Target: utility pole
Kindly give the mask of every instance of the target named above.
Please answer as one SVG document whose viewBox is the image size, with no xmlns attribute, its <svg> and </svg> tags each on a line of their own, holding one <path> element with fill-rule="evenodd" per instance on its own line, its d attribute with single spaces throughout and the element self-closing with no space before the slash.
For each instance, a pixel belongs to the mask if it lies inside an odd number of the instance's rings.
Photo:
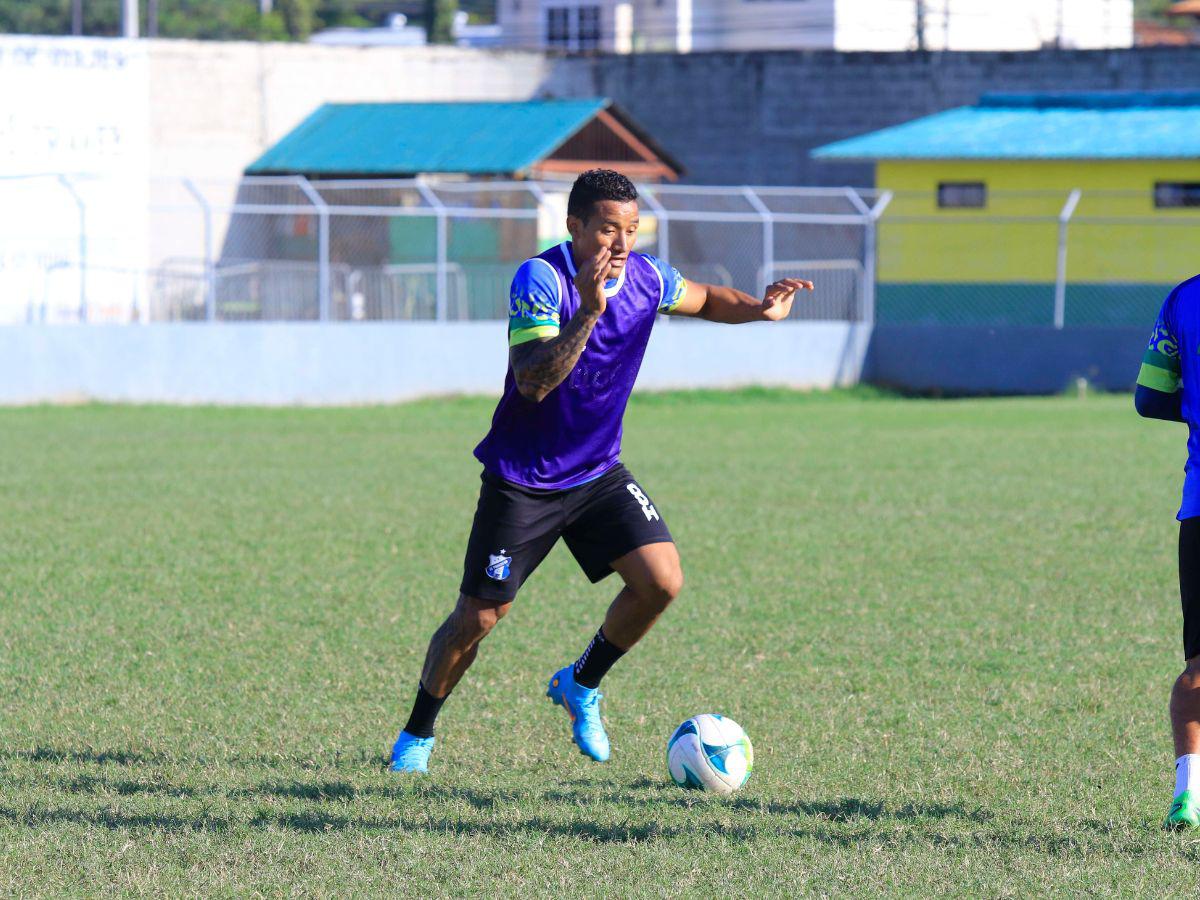
<svg viewBox="0 0 1200 900">
<path fill-rule="evenodd" d="M 1064 0 L 1057 0 L 1056 17 L 1055 38 L 1054 43 L 1055 49 L 1062 49 L 1064 44 Z"/>
<path fill-rule="evenodd" d="M 158 10 L 159 0 L 147 0 L 147 36 L 151 38 L 158 38 Z"/>
<path fill-rule="evenodd" d="M 83 0 L 72 0 L 72 34 L 75 36 L 82 36 L 83 32 Z"/>
<path fill-rule="evenodd" d="M 916 25 L 915 23 L 917 51 L 922 51 L 926 49 L 926 35 L 925 31 L 926 17 L 925 0 L 915 0 Z"/>
<path fill-rule="evenodd" d="M 122 0 L 122 37 L 129 39 L 136 39 L 139 35 L 139 7 L 138 0 Z"/>
</svg>

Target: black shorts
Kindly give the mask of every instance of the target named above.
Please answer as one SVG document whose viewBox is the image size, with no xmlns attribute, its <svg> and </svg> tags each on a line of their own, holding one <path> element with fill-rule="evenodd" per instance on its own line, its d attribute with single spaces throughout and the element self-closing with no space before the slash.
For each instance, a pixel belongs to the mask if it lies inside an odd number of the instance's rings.
<svg viewBox="0 0 1200 900">
<path fill-rule="evenodd" d="M 1179 536 L 1179 577 L 1183 616 L 1184 648 L 1185 660 L 1200 656 L 1200 518 L 1190 518 L 1181 521 Z"/>
<path fill-rule="evenodd" d="M 461 592 L 469 597 L 498 602 L 512 601 L 520 588 L 561 536 L 590 582 L 596 583 L 612 573 L 611 562 L 644 545 L 673 540 L 660 512 L 623 464 L 619 463 L 595 480 L 570 490 L 538 491 L 512 484 L 484 470 L 481 477 L 483 482 L 465 557 Z"/>
</svg>

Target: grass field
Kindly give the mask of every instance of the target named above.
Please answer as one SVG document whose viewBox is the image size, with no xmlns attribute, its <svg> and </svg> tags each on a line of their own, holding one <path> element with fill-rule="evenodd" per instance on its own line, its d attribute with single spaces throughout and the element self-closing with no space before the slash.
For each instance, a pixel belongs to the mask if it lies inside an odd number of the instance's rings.
<svg viewBox="0 0 1200 900">
<path fill-rule="evenodd" d="M 636 397 L 626 421 L 625 459 L 673 527 L 689 579 L 676 607 L 604 682 L 613 761 L 598 766 L 574 751 L 563 714 L 542 697 L 549 672 L 575 657 L 596 627 L 617 585 L 589 586 L 561 545 L 534 577 L 444 711 L 431 775 L 407 780 L 384 772 L 381 760 L 408 711 L 427 638 L 453 601 L 479 480 L 469 450 L 486 428 L 492 404 L 469 398 L 376 409 L 250 410 L 85 407 L 0 410 L 0 893 L 567 895 L 947 894 L 969 896 L 1194 895 L 1200 841 L 1159 831 L 1172 789 L 1165 703 L 1181 654 L 1173 521 L 1184 456 L 1182 427 L 1138 421 L 1127 397 L 931 402 L 848 394 L 755 393 Z M 727 802 L 681 791 L 665 778 L 664 741 L 684 717 L 717 710 L 742 722 L 756 744 L 756 770 L 747 788 Z"/>
</svg>

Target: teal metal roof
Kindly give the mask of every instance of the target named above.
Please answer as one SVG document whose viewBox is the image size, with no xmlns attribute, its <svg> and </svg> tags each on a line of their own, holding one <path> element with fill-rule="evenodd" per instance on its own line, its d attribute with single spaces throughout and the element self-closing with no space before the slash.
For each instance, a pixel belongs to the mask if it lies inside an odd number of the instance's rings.
<svg viewBox="0 0 1200 900">
<path fill-rule="evenodd" d="M 324 104 L 246 169 L 247 174 L 300 173 L 323 175 L 384 175 L 449 172 L 476 174 L 517 173 L 546 158 L 610 103 L 604 99 L 511 102 L 385 103 Z"/>
<path fill-rule="evenodd" d="M 1106 92 L 1058 94 L 987 94 L 974 106 L 954 109 L 883 130 L 823 146 L 812 152 L 820 159 L 1200 159 L 1200 92 L 1169 91 L 1165 92 Z"/>
</svg>

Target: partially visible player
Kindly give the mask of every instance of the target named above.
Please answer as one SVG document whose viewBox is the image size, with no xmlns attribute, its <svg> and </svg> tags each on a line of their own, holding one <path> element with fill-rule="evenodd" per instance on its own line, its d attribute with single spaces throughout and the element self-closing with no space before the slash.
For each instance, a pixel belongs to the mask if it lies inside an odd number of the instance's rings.
<svg viewBox="0 0 1200 900">
<path fill-rule="evenodd" d="M 572 736 L 580 751 L 601 763 L 609 757 L 610 744 L 600 716 L 598 687 L 607 670 L 647 633 L 682 588 L 680 557 L 659 508 L 620 460 L 623 415 L 658 314 L 694 316 L 724 323 L 769 322 L 787 318 L 797 291 L 812 290 L 811 282 L 786 278 L 769 286 L 762 300 L 730 288 L 687 281 L 668 263 L 634 251 L 640 222 L 637 190 L 627 178 L 609 169 L 581 174 L 571 189 L 566 225 L 572 238 L 520 266 L 510 292 L 509 365 L 502 397 L 493 416 L 491 430 L 474 452 L 484 469 L 456 607 L 430 640 L 414 707 L 392 750 L 393 771 L 424 772 L 434 743 L 434 722 L 443 703 L 475 659 L 481 641 L 507 612 L 521 587 L 561 537 L 589 580 L 595 583 L 615 572 L 623 582 L 602 623 L 578 659 L 552 674 L 546 694 L 570 716 Z"/>
<path fill-rule="evenodd" d="M 1170 701 L 1170 715 L 1174 738 L 1176 782 L 1173 800 L 1164 827 L 1181 830 L 1200 827 L 1200 404 L 1194 399 L 1200 388 L 1200 275 L 1174 289 L 1162 306 L 1137 379 L 1135 406 L 1141 416 L 1188 424 L 1188 454 L 1179 519 L 1179 578 L 1182 608 L 1185 668 L 1174 684 Z"/>
</svg>

